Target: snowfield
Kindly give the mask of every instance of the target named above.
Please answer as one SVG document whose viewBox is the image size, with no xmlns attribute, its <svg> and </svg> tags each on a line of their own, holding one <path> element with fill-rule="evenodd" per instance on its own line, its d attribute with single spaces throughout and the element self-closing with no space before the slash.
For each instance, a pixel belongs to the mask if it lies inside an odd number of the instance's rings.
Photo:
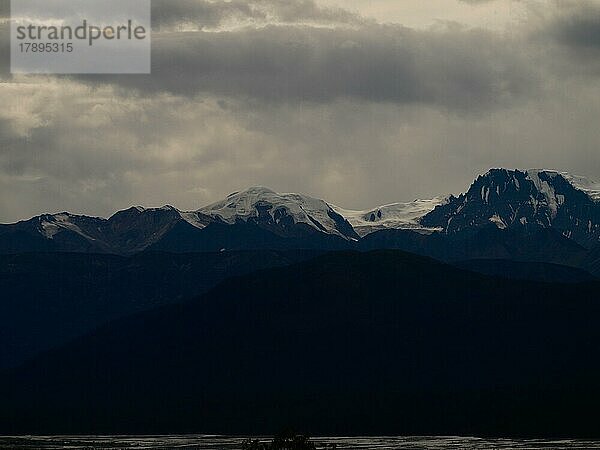
<svg viewBox="0 0 600 450">
<path fill-rule="evenodd" d="M 379 230 L 388 229 L 407 229 L 426 232 L 439 231 L 439 228 L 431 228 L 423 227 L 420 223 L 420 219 L 437 207 L 447 202 L 447 197 L 438 197 L 428 200 L 417 200 L 407 203 L 397 203 L 386 205 L 370 210 L 359 211 L 344 209 L 340 207 L 334 206 L 336 212 L 347 219 L 354 228 L 357 233 L 362 237 Z"/>
</svg>

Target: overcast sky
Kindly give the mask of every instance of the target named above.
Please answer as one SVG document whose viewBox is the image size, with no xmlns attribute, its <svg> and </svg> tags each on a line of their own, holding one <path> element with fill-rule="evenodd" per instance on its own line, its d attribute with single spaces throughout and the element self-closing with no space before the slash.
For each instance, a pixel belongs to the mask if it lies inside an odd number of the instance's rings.
<svg viewBox="0 0 600 450">
<path fill-rule="evenodd" d="M 8 75 L 8 22 L 0 20 L 0 222 L 12 222 L 44 212 L 66 211 L 104 216 L 132 205 L 159 206 L 166 204 L 192 210 L 249 186 L 264 185 L 281 192 L 304 192 L 347 208 L 365 209 L 382 204 L 464 191 L 476 176 L 492 167 L 553 168 L 600 179 L 600 1 L 571 0 L 287 0 L 153 0 L 153 75 L 145 76 L 12 77 Z M 6 13 L 7 0 L 0 0 L 0 16 Z"/>
</svg>

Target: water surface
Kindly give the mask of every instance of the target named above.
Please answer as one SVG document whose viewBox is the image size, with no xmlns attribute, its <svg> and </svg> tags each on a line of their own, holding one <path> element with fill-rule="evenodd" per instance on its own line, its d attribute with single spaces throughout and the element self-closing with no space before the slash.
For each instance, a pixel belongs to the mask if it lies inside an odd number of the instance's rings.
<svg viewBox="0 0 600 450">
<path fill-rule="evenodd" d="M 198 435 L 172 436 L 146 436 L 132 437 L 110 436 L 52 436 L 0 437 L 0 449 L 26 449 L 62 449 L 93 450 L 97 449 L 108 450 L 148 449 L 155 450 L 180 449 L 191 450 L 205 449 L 240 450 L 244 437 L 231 437 Z M 591 450 L 600 448 L 600 441 L 568 440 L 524 440 L 486 439 L 451 437 L 379 437 L 357 438 L 337 437 L 339 438 L 316 438 L 312 440 L 318 448 L 324 448 L 329 444 L 336 443 L 338 449 L 434 450 L 453 449 L 497 450 L 512 449 L 540 450 L 549 449 L 555 450 L 570 449 Z"/>
</svg>

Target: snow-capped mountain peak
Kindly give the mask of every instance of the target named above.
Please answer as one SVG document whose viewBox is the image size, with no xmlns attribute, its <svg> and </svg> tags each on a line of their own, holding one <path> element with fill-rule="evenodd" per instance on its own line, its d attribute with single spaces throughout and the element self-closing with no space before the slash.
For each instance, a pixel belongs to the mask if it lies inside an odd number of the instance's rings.
<svg viewBox="0 0 600 450">
<path fill-rule="evenodd" d="M 198 232 L 210 243 L 197 248 L 219 248 L 221 236 L 237 236 L 237 240 L 227 237 L 234 247 L 242 247 L 248 236 L 254 236 L 256 247 L 270 239 L 278 247 L 295 245 L 319 248 L 326 242 L 337 242 L 333 247 L 338 248 L 341 240 L 354 241 L 374 232 L 387 229 L 411 230 L 422 234 L 470 232 L 479 228 L 494 227 L 502 230 L 540 228 L 551 228 L 587 248 L 596 246 L 600 240 L 600 185 L 582 177 L 547 169 L 512 170 L 506 169 L 492 169 L 476 179 L 464 194 L 405 203 L 396 203 L 359 211 L 334 206 L 323 200 L 302 194 L 278 193 L 271 189 L 259 186 L 230 194 L 222 200 L 195 211 L 181 211 L 171 206 L 156 208 L 133 207 L 116 213 L 108 219 L 63 213 L 42 215 L 14 224 L 0 225 L 0 248 L 10 252 L 32 250 L 102 252 L 130 254 L 154 247 L 165 239 L 185 252 Z"/>
<path fill-rule="evenodd" d="M 316 231 L 340 236 L 346 238 L 357 238 L 356 234 L 346 220 L 340 215 L 325 201 L 301 194 L 288 193 L 280 194 L 266 187 L 256 186 L 243 191 L 231 194 L 225 199 L 198 210 L 198 212 L 217 219 L 225 223 L 233 224 L 239 221 L 259 223 L 279 230 L 289 229 L 298 224 L 308 227 Z"/>
<path fill-rule="evenodd" d="M 598 186 L 582 177 L 578 177 L 556 171 L 543 169 L 515 170 L 493 169 L 477 178 L 466 193 L 451 199 L 449 203 L 437 208 L 422 219 L 421 224 L 428 227 L 441 227 L 447 234 L 494 224 L 500 229 L 528 226 L 551 227 L 584 245 L 592 244 L 600 240 L 600 207 L 596 190 Z"/>
</svg>

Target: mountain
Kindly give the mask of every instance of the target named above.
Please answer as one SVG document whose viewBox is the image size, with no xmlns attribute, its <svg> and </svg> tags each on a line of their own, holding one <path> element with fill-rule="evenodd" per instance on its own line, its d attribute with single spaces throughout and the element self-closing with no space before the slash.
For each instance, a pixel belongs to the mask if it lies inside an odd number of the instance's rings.
<svg viewBox="0 0 600 450">
<path fill-rule="evenodd" d="M 0 253 L 18 253 L 34 251 L 52 251 L 92 253 L 132 254 L 143 250 L 158 240 L 168 231 L 178 223 L 185 222 L 199 228 L 210 222 L 210 219 L 200 215 L 188 216 L 169 206 L 161 208 L 146 209 L 141 207 L 133 207 L 127 210 L 118 212 L 108 219 L 75 215 L 64 213 L 52 215 L 47 214 L 14 224 L 0 226 Z"/>
<path fill-rule="evenodd" d="M 349 239 L 357 239 L 358 236 L 348 221 L 324 201 L 300 194 L 279 194 L 267 188 L 261 187 L 255 187 L 242 192 L 229 195 L 226 199 L 201 209 L 200 212 L 215 219 L 231 225 L 241 222 L 253 223 L 280 236 L 291 237 L 302 237 L 308 234 L 323 233 Z"/>
<path fill-rule="evenodd" d="M 587 282 L 598 281 L 598 279 L 589 273 L 581 269 L 562 265 L 544 262 L 528 262 L 514 261 L 506 259 L 473 259 L 475 260 L 459 261 L 452 263 L 455 267 L 487 275 L 516 280 L 561 283 L 570 283 L 574 284 Z"/>
<path fill-rule="evenodd" d="M 37 251 L 95 253 L 108 253 L 122 255 L 134 254 L 148 249 L 174 251 L 207 251 L 260 249 L 313 248 L 336 249 L 347 247 L 346 242 L 360 238 L 350 224 L 324 201 L 297 194 L 278 194 L 266 188 L 255 187 L 229 196 L 224 200 L 194 212 L 182 212 L 170 206 L 148 209 L 137 207 L 118 212 L 108 219 L 73 215 L 68 213 L 52 215 L 47 214 L 14 224 L 0 225 L 0 253 L 9 254 Z"/>
<path fill-rule="evenodd" d="M 372 232 L 364 236 L 358 244 L 358 248 L 365 251 L 379 249 L 398 249 L 432 257 L 447 262 L 470 260 L 504 260 L 539 263 L 550 263 L 582 269 L 598 276 L 600 272 L 596 248 L 600 235 L 600 186 L 582 178 L 547 170 L 517 170 L 494 169 L 477 178 L 466 193 L 437 202 L 426 202 L 431 208 L 423 208 L 411 226 L 398 226 Z M 524 271 L 537 279 L 532 270 Z M 568 275 L 568 270 L 561 269 Z"/>
<path fill-rule="evenodd" d="M 600 245 L 598 245 L 589 252 L 586 256 L 585 266 L 589 272 L 600 276 Z"/>
<path fill-rule="evenodd" d="M 43 351 L 53 348 L 120 317 L 183 301 L 203 293 L 226 279 L 274 267 L 280 267 L 311 259 L 323 253 L 323 250 L 255 250 L 257 251 L 183 253 L 145 252 L 127 257 L 105 254 L 59 253 L 29 253 L 14 255 L 0 255 L 0 283 L 3 299 L 0 303 L 0 369 L 17 366 Z M 502 253 L 498 259 L 449 260 L 453 265 L 471 271 L 510 279 L 559 282 L 576 284 L 596 279 L 591 274 L 579 268 L 566 266 L 570 261 L 564 252 L 560 265 L 548 263 L 549 258 L 538 257 L 538 262 L 530 261 L 536 255 L 529 249 L 524 251 L 528 257 L 519 261 L 514 251 L 511 259 Z M 417 254 L 437 247 L 433 242 L 423 248 L 397 245 L 399 249 L 408 248 Z M 554 250 L 547 253 L 551 256 L 559 253 Z M 388 243 L 380 248 L 394 246 Z M 441 259 L 441 252 L 434 255 Z M 481 253 L 494 255 L 491 251 Z"/>
<path fill-rule="evenodd" d="M 311 249 L 329 250 L 386 248 L 384 244 L 445 260 L 515 258 L 536 261 L 549 257 L 550 262 L 568 261 L 568 265 L 582 266 L 580 250 L 589 251 L 600 243 L 600 186 L 580 177 L 548 170 L 519 170 L 493 169 L 476 179 L 465 194 L 404 203 L 396 203 L 362 211 L 352 211 L 302 194 L 280 194 L 262 186 L 231 194 L 220 202 L 187 213 L 169 206 L 151 209 L 136 207 L 117 213 L 108 219 L 79 216 L 66 213 L 41 216 L 15 224 L 0 225 L 0 253 L 19 253 L 31 251 L 102 253 L 130 255 L 144 251 L 187 252 Z M 518 246 L 532 248 L 529 256 Z M 536 248 L 531 244 L 546 245 L 547 250 Z"/>
<path fill-rule="evenodd" d="M 485 435 L 553 437 L 599 437 L 595 412 L 600 398 L 600 343 L 598 282 L 574 285 L 510 280 L 474 274 L 425 258 L 394 251 L 364 253 L 330 253 L 310 261 L 227 280 L 195 300 L 118 320 L 88 335 L 42 355 L 20 368 L 0 373 L 0 434 L 62 433 L 77 434 L 187 433 L 270 434 L 291 425 L 312 434 Z"/>
<path fill-rule="evenodd" d="M 359 249 L 365 251 L 389 249 L 396 249 L 426 256 L 450 263 L 467 260 L 490 259 L 529 262 L 551 263 L 589 270 L 587 263 L 589 250 L 556 230 L 538 225 L 531 225 L 501 229 L 494 224 L 488 223 L 479 227 L 469 228 L 451 233 L 436 232 L 431 234 L 417 233 L 407 230 L 396 230 L 392 229 L 375 232 L 364 237 L 358 244 Z"/>
<path fill-rule="evenodd" d="M 321 253 L 313 251 L 258 251 L 254 252 L 225 252 L 192 254 L 143 253 L 127 257 L 103 254 L 57 253 L 31 253 L 16 255 L 0 255 L 0 285 L 3 289 L 0 304 L 0 369 L 17 365 L 43 351 L 64 343 L 112 320 L 131 314 L 182 301 L 204 293 L 225 279 L 267 268 L 282 266 L 313 258 Z"/>
<path fill-rule="evenodd" d="M 586 181 L 582 178 L 547 170 L 530 170 L 524 171 L 500 169 L 493 169 L 476 180 L 465 194 L 450 198 L 447 204 L 438 206 L 420 220 L 423 226 L 440 228 L 446 233 L 456 233 L 493 224 L 500 229 L 520 228 L 530 226 L 535 226 L 553 229 L 589 249 L 600 241 L 600 187 Z"/>
</svg>

